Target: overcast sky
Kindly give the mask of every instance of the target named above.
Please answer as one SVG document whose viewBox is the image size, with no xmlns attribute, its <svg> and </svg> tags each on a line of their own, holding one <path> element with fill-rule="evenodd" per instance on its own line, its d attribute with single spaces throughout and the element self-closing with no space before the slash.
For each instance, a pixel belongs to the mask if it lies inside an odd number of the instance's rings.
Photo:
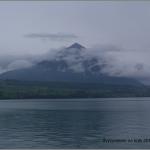
<svg viewBox="0 0 150 150">
<path fill-rule="evenodd" d="M 51 48 L 55 48 L 69 45 L 74 42 L 78 42 L 82 44 L 87 47 L 91 47 L 94 45 L 104 45 L 111 44 L 131 50 L 137 50 L 144 51 L 150 49 L 150 2 L 120 2 L 116 1 L 98 2 L 91 2 L 87 1 L 83 2 L 75 1 L 77 2 L 67 2 L 41 1 L 24 2 L 6 1 L 8 2 L 0 1 L 0 54 L 28 54 L 43 53 L 47 51 Z"/>
</svg>

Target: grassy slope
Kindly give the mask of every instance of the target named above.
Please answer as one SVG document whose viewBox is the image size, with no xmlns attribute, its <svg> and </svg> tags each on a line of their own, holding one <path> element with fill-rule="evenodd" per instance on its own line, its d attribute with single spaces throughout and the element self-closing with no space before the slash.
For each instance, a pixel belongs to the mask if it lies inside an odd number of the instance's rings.
<svg viewBox="0 0 150 150">
<path fill-rule="evenodd" d="M 132 86 L 110 85 L 106 85 L 82 83 L 77 83 L 57 82 L 32 82 L 12 81 L 0 81 L 0 99 L 11 99 L 32 98 L 87 98 L 94 97 L 92 98 L 105 97 L 146 97 L 150 96 L 150 87 L 140 86 Z"/>
</svg>

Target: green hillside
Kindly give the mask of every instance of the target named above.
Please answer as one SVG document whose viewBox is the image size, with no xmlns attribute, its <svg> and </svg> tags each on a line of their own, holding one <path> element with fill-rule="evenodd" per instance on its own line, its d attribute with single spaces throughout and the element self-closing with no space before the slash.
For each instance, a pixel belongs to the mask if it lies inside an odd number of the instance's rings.
<svg viewBox="0 0 150 150">
<path fill-rule="evenodd" d="M 90 98 L 111 97 L 149 97 L 150 95 L 150 87 L 146 86 L 138 86 L 120 85 L 100 84 L 85 83 L 81 83 L 57 82 L 35 82 L 23 81 L 7 80 L 5 81 L 0 81 L 0 99 L 20 99 L 41 98 Z"/>
</svg>

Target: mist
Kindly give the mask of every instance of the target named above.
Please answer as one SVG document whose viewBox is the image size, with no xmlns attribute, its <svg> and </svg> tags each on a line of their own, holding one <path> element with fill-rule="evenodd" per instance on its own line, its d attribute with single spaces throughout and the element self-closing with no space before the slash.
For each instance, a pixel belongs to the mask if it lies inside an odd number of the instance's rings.
<svg viewBox="0 0 150 150">
<path fill-rule="evenodd" d="M 132 50 L 126 49 L 112 45 L 101 45 L 90 48 L 87 48 L 83 51 L 80 52 L 80 57 L 76 57 L 79 55 L 76 55 L 77 53 L 71 55 L 67 55 L 63 58 L 68 64 L 68 65 L 73 71 L 78 72 L 83 72 L 84 70 L 82 63 L 83 60 L 88 60 L 94 58 L 98 59 L 97 65 L 103 65 L 101 72 L 111 76 L 115 76 L 130 77 L 139 79 L 144 81 L 145 79 L 148 80 L 150 79 L 150 62 L 149 58 L 150 52 L 148 51 L 142 52 L 144 51 L 136 50 Z M 44 60 L 53 60 L 58 59 L 58 53 L 63 51 L 66 48 L 64 47 L 57 49 L 52 49 L 48 52 L 35 58 L 33 56 L 32 58 L 32 62 L 38 62 Z M 76 52 L 76 50 L 73 51 Z"/>
<path fill-rule="evenodd" d="M 94 58 L 98 60 L 96 65 L 101 66 L 103 65 L 101 72 L 110 76 L 129 77 L 135 78 L 148 83 L 150 79 L 150 62 L 149 55 L 150 57 L 150 52 L 148 51 L 133 50 L 125 49 L 121 47 L 113 45 L 96 45 L 96 46 L 89 48 L 85 48 L 84 50 L 80 51 L 77 49 L 72 50 L 62 59 L 67 63 L 69 68 L 73 70 L 75 72 L 83 72 L 85 71 L 82 63 L 84 60 L 88 60 Z M 26 68 L 31 67 L 44 60 L 48 60 L 48 61 L 61 59 L 58 57 L 65 49 L 66 51 L 66 47 L 61 47 L 57 49 L 51 49 L 47 52 L 43 54 L 31 55 L 10 55 L 0 56 L 0 73 L 2 73 L 13 70 Z"/>
</svg>

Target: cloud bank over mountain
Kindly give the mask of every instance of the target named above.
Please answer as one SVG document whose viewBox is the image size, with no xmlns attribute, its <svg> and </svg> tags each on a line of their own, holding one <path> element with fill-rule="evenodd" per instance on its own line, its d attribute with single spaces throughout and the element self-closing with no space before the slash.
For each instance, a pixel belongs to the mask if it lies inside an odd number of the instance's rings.
<svg viewBox="0 0 150 150">
<path fill-rule="evenodd" d="M 148 51 L 143 52 L 134 50 L 128 50 L 112 45 L 101 45 L 103 46 L 98 46 L 91 48 L 87 48 L 80 52 L 80 57 L 78 57 L 75 55 L 69 55 L 64 58 L 68 63 L 69 64 L 74 64 L 79 65 L 79 63 L 83 60 L 90 58 L 97 58 L 98 62 L 96 63 L 99 65 L 104 65 L 102 72 L 103 70 L 103 72 L 113 76 L 122 76 L 141 77 L 148 77 L 150 74 L 150 62 L 149 58 L 150 52 Z M 55 59 L 58 53 L 58 51 L 64 51 L 60 49 L 55 53 L 53 50 L 53 58 Z M 51 52 L 50 52 L 45 55 L 49 58 L 46 59 L 48 59 L 50 58 L 47 56 L 51 56 Z M 78 51 L 74 50 L 75 54 L 77 54 L 77 52 Z"/>
<path fill-rule="evenodd" d="M 4 58 L 0 60 L 1 67 L 0 65 L 0 73 L 3 73 L 12 70 L 30 67 L 42 61 L 48 60 L 58 60 L 60 59 L 66 62 L 69 68 L 75 72 L 83 72 L 85 71 L 85 67 L 83 62 L 86 62 L 88 65 L 88 61 L 91 61 L 93 63 L 93 67 L 91 64 L 91 69 L 95 68 L 98 73 L 98 71 L 105 74 L 106 74 L 110 76 L 126 77 L 130 77 L 142 80 L 143 81 L 149 81 L 150 79 L 150 62 L 149 58 L 150 52 L 148 51 L 143 52 L 138 50 L 131 50 L 123 49 L 123 48 L 112 45 L 100 45 L 90 48 L 86 48 L 84 46 L 78 47 L 74 47 L 67 49 L 67 47 L 65 47 L 58 49 L 52 49 L 46 53 L 41 55 L 23 56 L 16 55 L 12 56 L 13 55 L 9 56 L 2 57 Z M 97 70 L 100 65 L 101 69 Z"/>
</svg>

